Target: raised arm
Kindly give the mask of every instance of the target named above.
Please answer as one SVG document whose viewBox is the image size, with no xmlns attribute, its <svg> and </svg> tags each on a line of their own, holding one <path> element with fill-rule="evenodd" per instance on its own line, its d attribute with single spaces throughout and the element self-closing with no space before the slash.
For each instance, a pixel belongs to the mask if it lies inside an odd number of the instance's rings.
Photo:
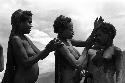
<svg viewBox="0 0 125 83">
<path fill-rule="evenodd" d="M 95 42 L 94 43 L 95 39 L 95 32 L 93 31 L 89 37 L 88 37 L 86 41 L 79 40 L 71 39 L 70 40 L 73 46 L 80 47 L 86 47 L 88 50 Z"/>
<path fill-rule="evenodd" d="M 86 46 L 86 42 L 84 41 L 72 39 L 70 40 L 73 46 L 80 47 L 85 47 Z"/>
<path fill-rule="evenodd" d="M 48 50 L 45 49 L 38 54 L 34 53 L 32 53 L 32 57 L 28 57 L 28 55 L 22 43 L 20 38 L 18 36 L 14 36 L 12 40 L 13 50 L 14 48 L 15 56 L 13 56 L 17 59 L 15 60 L 19 62 L 17 63 L 19 63 L 23 66 L 25 67 L 29 67 L 38 62 L 39 60 L 39 58 L 40 60 L 42 56 L 45 56 L 49 54 Z"/>
<path fill-rule="evenodd" d="M 122 52 L 118 47 L 116 50 L 116 57 L 115 55 L 116 59 L 115 57 L 116 60 L 115 60 L 116 74 L 116 83 L 122 83 L 122 76 L 123 62 L 123 56 Z"/>
</svg>

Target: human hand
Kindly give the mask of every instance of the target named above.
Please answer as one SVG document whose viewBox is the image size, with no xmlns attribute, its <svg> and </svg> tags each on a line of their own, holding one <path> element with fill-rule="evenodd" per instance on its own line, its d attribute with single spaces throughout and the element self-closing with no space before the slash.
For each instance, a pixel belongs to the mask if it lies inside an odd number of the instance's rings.
<svg viewBox="0 0 125 83">
<path fill-rule="evenodd" d="M 82 53 L 82 56 L 86 56 L 87 50 L 85 47 Z"/>
<path fill-rule="evenodd" d="M 94 29 L 98 28 L 103 22 L 105 20 L 100 16 L 99 18 L 97 17 L 94 23 Z"/>
<path fill-rule="evenodd" d="M 97 51 L 93 49 L 89 49 L 88 52 L 89 55 L 91 55 L 91 61 L 96 55 L 96 53 Z"/>
<path fill-rule="evenodd" d="M 92 32 L 90 36 L 90 38 L 94 43 L 95 41 L 96 35 L 96 31 L 100 26 L 103 22 L 105 20 L 100 16 L 99 18 L 97 17 L 94 23 L 94 30 L 93 28 Z"/>
<path fill-rule="evenodd" d="M 58 39 L 55 38 L 49 42 L 46 46 L 45 48 L 51 52 L 56 50 L 58 48 L 62 46 L 63 45 L 61 41 Z"/>
</svg>

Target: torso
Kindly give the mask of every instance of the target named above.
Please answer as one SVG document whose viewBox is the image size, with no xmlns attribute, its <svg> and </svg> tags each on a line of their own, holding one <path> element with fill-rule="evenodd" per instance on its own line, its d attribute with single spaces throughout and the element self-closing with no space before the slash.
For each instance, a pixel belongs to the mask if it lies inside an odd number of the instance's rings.
<svg viewBox="0 0 125 83">
<path fill-rule="evenodd" d="M 39 74 L 39 70 L 38 63 L 36 63 L 30 67 L 28 68 L 26 68 L 21 65 L 20 64 L 17 60 L 16 62 L 17 64 L 17 68 L 15 77 L 16 81 L 15 79 L 16 82 L 14 83 L 35 83 L 35 82 L 37 79 Z M 25 49 L 28 56 L 29 57 L 34 57 L 30 55 L 32 54 L 36 54 L 35 53 L 33 49 L 29 43 L 26 39 L 22 39 L 22 41 L 21 41 Z M 18 56 L 17 54 L 16 56 Z"/>
<path fill-rule="evenodd" d="M 106 58 L 104 59 L 111 62 L 106 62 L 106 63 L 102 61 L 102 64 L 101 62 L 97 62 L 101 64 L 100 66 L 96 66 L 91 59 L 89 62 L 89 66 L 88 64 L 89 68 L 88 66 L 88 71 L 93 74 L 94 82 L 95 83 L 114 83 L 114 77 L 115 69 L 115 65 L 112 59 L 112 57 L 114 54 L 114 48 L 112 47 L 110 48 L 105 51 L 104 52 L 102 56 L 104 58 Z M 90 58 L 94 56 L 90 54 L 90 56 L 89 54 Z"/>
<path fill-rule="evenodd" d="M 55 55 L 56 59 L 54 60 L 56 60 L 55 65 L 56 63 L 56 72 L 57 70 L 56 75 L 59 76 L 55 79 L 58 79 L 58 83 L 74 83 L 73 80 L 74 80 L 74 76 L 76 75 L 75 69 L 65 57 L 57 51 L 56 51 Z M 76 52 L 75 47 L 74 49 L 70 42 L 69 40 L 68 43 L 68 44 L 64 42 L 63 42 L 69 50 L 71 54 L 73 54 L 77 59 L 79 56 L 78 52 Z"/>
</svg>

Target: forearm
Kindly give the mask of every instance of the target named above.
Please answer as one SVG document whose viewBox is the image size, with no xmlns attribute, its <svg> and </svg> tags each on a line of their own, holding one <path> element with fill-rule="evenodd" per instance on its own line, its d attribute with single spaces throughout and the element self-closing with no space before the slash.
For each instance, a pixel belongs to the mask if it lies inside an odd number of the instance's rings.
<svg viewBox="0 0 125 83">
<path fill-rule="evenodd" d="M 36 63 L 41 59 L 43 60 L 43 59 L 49 55 L 49 51 L 48 51 L 45 49 L 39 52 L 41 53 L 38 54 L 33 54 L 33 56 L 32 57 L 28 57 L 27 61 L 24 62 L 25 66 L 27 67 L 31 66 Z"/>
<path fill-rule="evenodd" d="M 41 60 L 42 60 L 48 56 L 51 51 L 46 49 L 46 48 L 42 51 L 41 51 L 39 55 L 41 55 Z"/>
<path fill-rule="evenodd" d="M 93 41 L 95 41 L 94 36 L 93 32 L 87 39 L 85 42 L 86 46 L 85 45 L 86 49 L 90 49 L 92 45 L 94 45 L 95 42 Z"/>
<path fill-rule="evenodd" d="M 86 42 L 84 41 L 71 39 L 72 40 L 70 40 L 73 46 L 80 47 L 85 47 L 86 46 Z"/>
</svg>

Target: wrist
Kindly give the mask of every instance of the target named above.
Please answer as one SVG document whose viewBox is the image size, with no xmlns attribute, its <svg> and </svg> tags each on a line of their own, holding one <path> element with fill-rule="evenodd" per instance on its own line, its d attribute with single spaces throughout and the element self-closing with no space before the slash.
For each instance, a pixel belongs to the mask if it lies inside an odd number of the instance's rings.
<svg viewBox="0 0 125 83">
<path fill-rule="evenodd" d="M 48 54 L 49 53 L 52 51 L 48 48 L 46 48 L 45 47 L 44 52 Z"/>
</svg>

